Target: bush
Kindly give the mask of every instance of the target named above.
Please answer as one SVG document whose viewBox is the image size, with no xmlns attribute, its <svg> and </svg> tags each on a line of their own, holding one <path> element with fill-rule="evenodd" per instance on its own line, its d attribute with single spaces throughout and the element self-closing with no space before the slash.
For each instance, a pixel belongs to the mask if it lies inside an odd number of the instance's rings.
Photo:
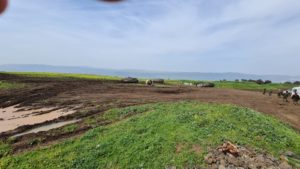
<svg viewBox="0 0 300 169">
<path fill-rule="evenodd" d="M 300 85 L 300 81 L 296 81 L 292 84 L 296 85 Z"/>
<path fill-rule="evenodd" d="M 267 80 L 263 83 L 266 84 L 271 84 L 273 82 L 271 80 Z"/>
<path fill-rule="evenodd" d="M 293 83 L 289 81 L 283 83 L 285 84 L 289 84 L 289 85 Z"/>
<path fill-rule="evenodd" d="M 197 87 L 215 87 L 215 84 L 211 82 L 206 82 L 208 83 L 201 83 L 197 84 Z"/>
<path fill-rule="evenodd" d="M 255 81 L 257 82 L 255 83 L 260 84 L 264 84 L 265 82 L 263 80 L 259 79 Z"/>
</svg>

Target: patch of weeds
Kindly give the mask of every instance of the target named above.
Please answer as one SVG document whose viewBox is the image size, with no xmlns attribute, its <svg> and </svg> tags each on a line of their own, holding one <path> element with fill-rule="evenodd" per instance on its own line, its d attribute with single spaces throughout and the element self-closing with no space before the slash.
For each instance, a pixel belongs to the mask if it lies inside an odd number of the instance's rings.
<svg viewBox="0 0 300 169">
<path fill-rule="evenodd" d="M 66 133 L 70 133 L 74 131 L 78 128 L 78 125 L 76 124 L 71 124 L 69 125 L 68 125 L 64 127 L 63 126 L 63 131 Z"/>
<path fill-rule="evenodd" d="M 84 123 L 87 125 L 91 126 L 95 126 L 97 123 L 97 119 L 94 117 L 87 117 L 89 118 L 84 119 Z"/>
<path fill-rule="evenodd" d="M 27 143 L 32 146 L 37 145 L 42 142 L 42 138 L 35 138 L 33 139 L 32 139 Z"/>
<path fill-rule="evenodd" d="M 11 149 L 10 145 L 3 142 L 0 142 L 0 159 L 5 156 L 9 155 L 11 150 Z"/>
</svg>

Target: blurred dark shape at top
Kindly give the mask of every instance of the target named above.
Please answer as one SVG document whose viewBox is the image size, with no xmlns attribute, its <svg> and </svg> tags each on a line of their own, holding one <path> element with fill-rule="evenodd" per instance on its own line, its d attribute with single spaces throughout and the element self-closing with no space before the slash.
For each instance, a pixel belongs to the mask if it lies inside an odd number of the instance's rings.
<svg viewBox="0 0 300 169">
<path fill-rule="evenodd" d="M 98 0 L 100 1 L 110 3 L 116 3 L 121 2 L 126 0 Z"/>
<path fill-rule="evenodd" d="M 5 10 L 6 9 L 8 4 L 8 0 L 0 0 L 0 14 L 2 14 Z"/>
</svg>

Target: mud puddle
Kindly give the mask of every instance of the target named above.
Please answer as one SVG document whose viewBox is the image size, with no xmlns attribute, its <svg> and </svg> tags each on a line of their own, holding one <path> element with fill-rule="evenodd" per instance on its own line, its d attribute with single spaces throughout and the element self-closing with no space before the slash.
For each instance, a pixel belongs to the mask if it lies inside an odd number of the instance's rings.
<svg viewBox="0 0 300 169">
<path fill-rule="evenodd" d="M 72 120 L 68 121 L 60 122 L 56 123 L 47 125 L 35 128 L 25 132 L 17 134 L 11 137 L 13 138 L 21 136 L 32 133 L 36 133 L 44 131 L 49 131 L 49 130 L 62 127 L 66 125 L 75 123 L 81 120 Z"/>
<path fill-rule="evenodd" d="M 44 108 L 34 109 L 30 107 L 26 107 L 18 108 L 18 104 L 14 106 L 9 107 L 1 109 L 0 110 L 0 133 L 15 129 L 20 126 L 29 125 L 40 123 L 58 118 L 62 116 L 66 116 L 67 115 L 72 114 L 76 111 L 75 110 L 67 109 L 62 109 L 55 107 L 50 107 Z"/>
</svg>

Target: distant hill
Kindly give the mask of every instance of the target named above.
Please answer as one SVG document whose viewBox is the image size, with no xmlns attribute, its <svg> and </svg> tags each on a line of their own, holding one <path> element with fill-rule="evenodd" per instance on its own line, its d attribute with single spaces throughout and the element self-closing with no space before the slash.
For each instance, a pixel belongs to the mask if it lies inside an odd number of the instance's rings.
<svg viewBox="0 0 300 169">
<path fill-rule="evenodd" d="M 271 80 L 275 82 L 295 81 L 300 80 L 300 76 L 276 75 L 257 75 L 253 74 L 231 73 L 212 73 L 190 72 L 168 72 L 156 71 L 134 70 L 120 70 L 108 69 L 85 67 L 77 67 L 61 66 L 39 65 L 32 65 L 28 64 L 24 65 L 14 64 L 7 65 L 0 65 L 0 71 L 15 72 L 48 72 L 69 73 L 92 74 L 97 74 L 115 76 L 127 77 L 150 78 L 178 79 L 193 80 L 220 80 L 227 79 L 225 80 L 246 79 L 256 79 Z"/>
</svg>

